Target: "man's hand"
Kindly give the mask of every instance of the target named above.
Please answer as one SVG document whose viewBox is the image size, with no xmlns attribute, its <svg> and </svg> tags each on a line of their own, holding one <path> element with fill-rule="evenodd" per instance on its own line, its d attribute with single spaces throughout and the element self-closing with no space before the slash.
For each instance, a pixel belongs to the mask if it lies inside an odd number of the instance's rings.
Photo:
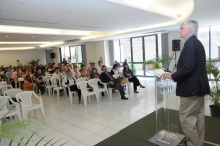
<svg viewBox="0 0 220 146">
<path fill-rule="evenodd" d="M 114 85 L 114 82 L 110 81 L 109 84 Z"/>
<path fill-rule="evenodd" d="M 171 79 L 171 73 L 165 73 L 160 76 L 162 79 Z"/>
</svg>

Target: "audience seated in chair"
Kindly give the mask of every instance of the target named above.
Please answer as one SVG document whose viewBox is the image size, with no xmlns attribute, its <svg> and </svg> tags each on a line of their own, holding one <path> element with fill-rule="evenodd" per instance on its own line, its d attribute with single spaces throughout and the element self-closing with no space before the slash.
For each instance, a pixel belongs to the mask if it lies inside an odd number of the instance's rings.
<svg viewBox="0 0 220 146">
<path fill-rule="evenodd" d="M 102 67 L 102 71 L 104 71 L 100 74 L 100 78 L 101 82 L 106 83 L 110 84 L 109 85 L 109 87 L 114 88 L 118 90 L 119 90 L 121 97 L 121 99 L 126 100 L 127 100 L 129 99 L 125 97 L 125 93 L 122 86 L 121 85 L 121 78 L 117 79 L 114 79 L 110 72 L 107 71 L 107 68 L 104 64 Z"/>
<path fill-rule="evenodd" d="M 44 94 L 44 85 L 43 78 L 44 74 L 42 73 L 40 68 L 38 68 L 37 71 L 34 76 L 35 78 L 36 85 L 37 87 L 41 92 L 41 94 Z"/>
<path fill-rule="evenodd" d="M 86 67 L 83 63 L 81 66 L 81 76 L 84 77 L 88 77 L 86 78 L 90 79 L 89 72 L 86 68 Z"/>
<path fill-rule="evenodd" d="M 90 79 L 96 78 L 100 78 L 100 77 L 99 73 L 98 73 L 96 68 L 93 68 L 91 74 L 90 75 Z"/>
<path fill-rule="evenodd" d="M 78 66 L 74 65 L 73 70 L 71 70 L 73 75 L 75 78 L 76 79 L 80 78 L 81 76 L 81 74 L 79 70 L 78 71 Z"/>
<path fill-rule="evenodd" d="M 67 76 L 63 78 L 62 85 L 64 87 L 70 87 L 71 92 L 72 91 L 76 91 L 78 93 L 79 99 L 79 104 L 81 101 L 81 90 L 79 89 L 78 88 L 76 84 L 76 80 L 75 79 L 72 75 L 72 72 L 71 71 L 67 71 L 66 74 Z M 68 88 L 67 90 L 67 95 L 68 93 Z"/>
<path fill-rule="evenodd" d="M 125 62 L 123 71 L 124 77 L 128 78 L 129 83 L 130 82 L 133 82 L 134 92 L 135 93 L 139 93 L 137 90 L 137 86 L 140 86 L 142 88 L 146 88 L 144 86 L 140 84 L 139 80 L 135 75 L 134 77 L 133 73 L 129 67 L 128 64 L 126 64 Z"/>
<path fill-rule="evenodd" d="M 58 67 L 57 68 L 56 66 L 55 71 L 52 75 L 52 77 L 59 78 L 61 82 L 62 80 L 62 76 Z"/>
</svg>

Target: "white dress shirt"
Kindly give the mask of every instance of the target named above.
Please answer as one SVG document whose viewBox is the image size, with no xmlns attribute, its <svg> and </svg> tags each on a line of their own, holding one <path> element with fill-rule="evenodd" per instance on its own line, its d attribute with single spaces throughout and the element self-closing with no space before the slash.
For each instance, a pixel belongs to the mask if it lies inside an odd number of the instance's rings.
<svg viewBox="0 0 220 146">
<path fill-rule="evenodd" d="M 75 84 L 76 84 L 76 79 L 72 76 L 71 78 L 67 77 L 66 77 L 62 80 L 62 86 L 65 87 L 71 86 Z M 69 84 L 67 86 L 66 82 L 67 84 L 67 78 L 69 79 Z"/>
<path fill-rule="evenodd" d="M 61 73 L 58 74 L 54 72 L 52 75 L 52 77 L 55 77 L 60 79 L 60 75 L 62 77 Z"/>
</svg>

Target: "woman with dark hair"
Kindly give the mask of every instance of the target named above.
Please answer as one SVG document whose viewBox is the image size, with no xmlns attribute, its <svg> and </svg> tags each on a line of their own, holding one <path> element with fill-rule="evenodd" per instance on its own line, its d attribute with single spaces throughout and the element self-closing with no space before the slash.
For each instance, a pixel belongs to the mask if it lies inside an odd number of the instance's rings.
<svg viewBox="0 0 220 146">
<path fill-rule="evenodd" d="M 119 74 L 118 67 L 118 65 L 116 64 L 114 64 L 112 69 L 111 72 L 112 75 L 117 74 Z"/>
<path fill-rule="evenodd" d="M 142 88 L 146 88 L 142 85 L 141 85 L 139 80 L 135 75 L 134 77 L 133 73 L 129 67 L 128 64 L 124 64 L 124 68 L 123 71 L 124 77 L 128 78 L 129 83 L 130 82 L 133 82 L 134 92 L 135 93 L 139 93 L 137 90 L 137 86 L 140 86 Z"/>
<path fill-rule="evenodd" d="M 99 78 L 99 73 L 98 73 L 96 68 L 92 68 L 92 71 L 90 75 L 90 79 L 97 78 Z"/>
</svg>

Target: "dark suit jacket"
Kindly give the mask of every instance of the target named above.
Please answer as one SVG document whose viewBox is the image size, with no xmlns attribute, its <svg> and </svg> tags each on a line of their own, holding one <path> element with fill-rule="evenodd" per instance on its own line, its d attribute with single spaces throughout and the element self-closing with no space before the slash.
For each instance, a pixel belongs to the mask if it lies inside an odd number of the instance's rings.
<svg viewBox="0 0 220 146">
<path fill-rule="evenodd" d="M 110 77 L 105 73 L 103 71 L 100 75 L 100 78 L 101 82 L 105 83 L 109 83 L 111 81 L 114 81 L 114 79 L 110 72 L 107 73 L 112 77 L 113 80 L 110 79 L 112 78 L 108 78 Z"/>
<path fill-rule="evenodd" d="M 196 37 L 197 36 L 191 36 L 185 43 L 179 58 L 177 66 L 177 71 L 171 75 L 172 79 L 177 83 L 176 95 L 179 96 L 185 97 L 194 96 L 203 96 L 209 93 L 210 91 L 207 74 L 206 67 L 206 57 L 204 48 L 202 44 Z"/>
</svg>

